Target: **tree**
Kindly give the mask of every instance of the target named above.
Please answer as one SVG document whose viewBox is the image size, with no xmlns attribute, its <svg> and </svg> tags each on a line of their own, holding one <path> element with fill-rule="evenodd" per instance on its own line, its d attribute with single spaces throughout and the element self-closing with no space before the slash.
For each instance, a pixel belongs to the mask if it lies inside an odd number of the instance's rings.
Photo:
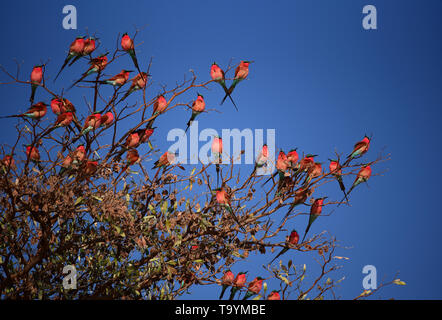
<svg viewBox="0 0 442 320">
<path fill-rule="evenodd" d="M 91 66 L 76 85 L 91 94 L 86 110 L 68 100 L 69 91 L 54 92 L 47 81 L 46 64 L 42 66 L 41 78 L 37 76 L 28 81 L 21 78 L 18 64 L 16 76 L 2 68 L 13 84 L 32 86 L 52 99 L 51 108 L 56 117 L 46 114 L 46 107 L 35 108 L 18 115 L 17 136 L 14 145 L 1 145 L 3 155 L 0 180 L 1 231 L 0 252 L 0 290 L 2 298 L 26 299 L 109 298 L 138 299 L 173 299 L 182 295 L 195 285 L 222 284 L 222 275 L 239 261 L 247 261 L 249 253 L 264 254 L 275 249 L 286 249 L 301 253 L 319 253 L 320 272 L 311 283 L 305 284 L 306 265 L 274 263 L 265 266 L 264 284 L 259 297 L 268 298 L 271 290 L 279 290 L 281 298 L 324 298 L 339 282 L 327 276 L 339 267 L 333 260 L 337 243 L 334 237 L 324 232 L 307 236 L 305 241 L 274 241 L 285 235 L 292 222 L 304 216 L 319 197 L 324 197 L 320 190 L 327 184 L 336 184 L 338 170 L 328 171 L 306 155 L 299 160 L 281 153 L 276 164 L 279 174 L 270 179 L 271 183 L 263 187 L 261 183 L 266 176 L 241 172 L 234 164 L 212 163 L 185 167 L 173 161 L 174 155 L 153 146 L 149 137 L 155 135 L 153 124 L 179 106 L 192 109 L 191 103 L 182 100 L 186 93 L 205 90 L 220 79 L 199 81 L 194 72 L 172 88 L 161 86 L 159 96 L 154 96 L 147 90 L 151 85 L 149 75 L 152 59 L 144 73 L 140 72 L 133 45 L 121 42 L 111 55 L 94 56 L 95 42 L 85 49 L 88 38 L 78 47 L 71 45 L 72 56 L 65 62 L 88 61 Z M 375 160 L 353 159 L 342 164 L 340 176 L 348 179 L 357 175 L 361 167 L 372 166 L 388 158 L 380 154 Z M 131 55 L 139 73 L 130 80 L 124 71 L 111 79 L 105 72 L 109 65 L 118 63 L 126 68 L 128 60 L 119 63 L 127 52 Z M 74 265 L 78 275 L 77 289 L 63 289 L 63 267 Z M 326 200 L 319 207 L 332 207 L 348 201 Z M 107 99 L 103 93 L 107 85 L 114 85 L 113 94 Z M 123 124 L 130 124 L 131 129 L 122 134 L 117 129 Z M 277 279 L 279 287 L 266 287 L 270 279 Z M 137 96 L 134 104 L 128 104 L 127 95 Z M 253 277 L 257 271 L 250 265 L 249 275 Z M 215 166 L 221 181 L 215 181 Z M 248 280 L 239 291 L 246 292 Z M 333 156 L 339 161 L 342 155 L 337 153 Z M 226 74 L 233 70 L 229 63 Z M 131 171 L 138 166 L 141 172 Z M 224 94 L 231 91 L 224 86 Z"/>
</svg>

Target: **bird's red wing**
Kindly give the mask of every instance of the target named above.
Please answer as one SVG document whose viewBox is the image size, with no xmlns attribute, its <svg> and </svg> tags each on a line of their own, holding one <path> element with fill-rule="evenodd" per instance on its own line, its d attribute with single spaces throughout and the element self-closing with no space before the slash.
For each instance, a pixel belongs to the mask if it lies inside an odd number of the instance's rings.
<svg viewBox="0 0 442 320">
<path fill-rule="evenodd" d="M 236 78 L 240 70 L 240 65 L 238 65 L 235 71 L 235 78 Z"/>
<path fill-rule="evenodd" d="M 357 150 L 362 147 L 366 145 L 366 143 L 362 141 L 359 142 L 354 145 L 354 150 Z"/>
</svg>

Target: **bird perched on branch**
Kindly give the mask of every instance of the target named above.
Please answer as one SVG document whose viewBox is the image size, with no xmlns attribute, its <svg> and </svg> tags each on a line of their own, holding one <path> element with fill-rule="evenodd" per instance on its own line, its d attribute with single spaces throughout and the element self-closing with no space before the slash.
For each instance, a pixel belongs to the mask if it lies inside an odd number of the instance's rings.
<svg viewBox="0 0 442 320">
<path fill-rule="evenodd" d="M 134 48 L 134 43 L 133 41 L 127 33 L 124 33 L 121 39 L 121 45 L 122 49 L 128 53 L 131 57 L 134 64 L 137 70 L 141 73 L 136 56 Z"/>
<path fill-rule="evenodd" d="M 6 116 L 4 116 L 0 117 L 0 119 L 7 118 L 15 118 L 13 117 L 22 118 L 28 118 L 36 120 L 39 120 L 46 115 L 47 111 L 47 106 L 48 105 L 43 102 L 38 102 L 30 107 L 27 111 L 21 114 Z"/>
<path fill-rule="evenodd" d="M 232 94 L 236 86 L 242 81 L 247 78 L 247 77 L 249 73 L 249 66 L 252 61 L 240 61 L 240 63 L 237 67 L 235 71 L 235 74 L 234 79 L 232 83 L 221 102 L 221 106 L 222 105 L 227 97 Z"/>
<path fill-rule="evenodd" d="M 324 200 L 325 199 L 328 197 L 321 197 L 323 198 L 318 198 L 314 200 L 314 202 L 311 207 L 310 212 L 308 224 L 303 238 L 302 241 L 303 242 L 312 224 L 320 214 L 321 214 Z"/>
<path fill-rule="evenodd" d="M 299 240 L 299 235 L 296 230 L 292 230 L 287 241 L 287 244 L 290 245 L 297 245 Z M 270 264 L 274 261 L 280 256 L 287 252 L 289 249 L 289 247 L 284 247 L 275 257 L 270 263 Z"/>
<path fill-rule="evenodd" d="M 233 284 L 234 278 L 235 278 L 233 273 L 229 270 L 227 270 L 224 274 L 221 280 L 222 285 L 222 289 L 221 293 L 219 297 L 219 300 L 221 300 L 227 288 Z"/>
<path fill-rule="evenodd" d="M 352 160 L 356 158 L 362 157 L 368 150 L 370 145 L 370 141 L 371 139 L 367 136 L 365 135 L 363 139 L 355 144 L 353 150 L 350 155 L 347 156 L 347 159 L 345 163 L 344 162 L 344 166 L 348 164 Z"/>
<path fill-rule="evenodd" d="M 211 79 L 220 84 L 223 89 L 225 93 L 230 99 L 237 111 L 238 111 L 238 109 L 229 92 L 226 86 L 225 81 L 225 75 L 223 70 L 214 62 L 211 67 L 210 71 Z"/>
<path fill-rule="evenodd" d="M 101 55 L 96 58 L 94 58 L 89 62 L 90 66 L 88 70 L 84 73 L 83 73 L 82 77 L 71 85 L 68 89 L 68 90 L 84 79 L 91 74 L 96 73 L 102 72 L 106 66 L 108 61 L 107 54 L 106 52 L 105 54 Z"/>
<path fill-rule="evenodd" d="M 187 126 L 185 132 L 187 132 L 187 131 L 194 120 L 199 114 L 205 110 L 205 103 L 204 98 L 201 94 L 197 93 L 197 99 L 193 102 L 192 107 L 192 113 L 191 117 L 187 123 Z"/>
<path fill-rule="evenodd" d="M 65 60 L 61 68 L 55 78 L 54 83 L 62 71 L 71 59 L 78 56 L 81 56 L 85 45 L 85 41 L 84 36 L 80 36 L 82 37 L 77 37 L 71 44 L 70 46 L 68 55 Z"/>
<path fill-rule="evenodd" d="M 43 78 L 43 66 L 41 65 L 36 65 L 38 66 L 34 66 L 33 70 L 32 70 L 30 78 L 31 82 L 31 94 L 30 101 L 32 105 L 34 102 L 34 98 L 37 87 L 41 85 Z"/>
</svg>

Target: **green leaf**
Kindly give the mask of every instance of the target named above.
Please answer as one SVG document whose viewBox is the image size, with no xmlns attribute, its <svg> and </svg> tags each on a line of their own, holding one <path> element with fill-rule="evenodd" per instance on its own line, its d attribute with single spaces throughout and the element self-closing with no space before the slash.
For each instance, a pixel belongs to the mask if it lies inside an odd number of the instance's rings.
<svg viewBox="0 0 442 320">
<path fill-rule="evenodd" d="M 102 200 L 103 202 L 103 199 L 97 196 L 93 195 L 92 194 L 92 198 L 93 198 L 101 202 Z"/>
<path fill-rule="evenodd" d="M 164 214 L 166 214 L 168 207 L 168 202 L 166 201 L 164 201 L 161 206 L 161 212 Z"/>
<path fill-rule="evenodd" d="M 405 285 L 407 284 L 403 281 L 399 279 L 395 279 L 394 281 L 393 279 L 393 283 L 397 285 Z"/>
<path fill-rule="evenodd" d="M 81 203 L 83 199 L 83 197 L 78 197 L 77 200 L 76 200 L 74 205 L 76 206 L 77 205 Z"/>
<path fill-rule="evenodd" d="M 259 300 L 263 297 L 260 295 L 258 295 L 251 300 Z"/>
</svg>

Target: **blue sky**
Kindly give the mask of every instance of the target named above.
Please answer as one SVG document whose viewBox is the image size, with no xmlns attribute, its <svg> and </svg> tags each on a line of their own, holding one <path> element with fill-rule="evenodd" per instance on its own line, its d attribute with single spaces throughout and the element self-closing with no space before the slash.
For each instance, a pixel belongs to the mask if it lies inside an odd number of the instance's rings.
<svg viewBox="0 0 442 320">
<path fill-rule="evenodd" d="M 0 63 L 9 70 L 16 68 L 13 58 L 23 62 L 23 78 L 27 79 L 32 66 L 50 59 L 47 71 L 53 76 L 61 65 L 72 39 L 87 32 L 96 33 L 102 43 L 101 53 L 114 48 L 117 34 L 145 26 L 136 39 L 144 43 L 136 50 L 142 67 L 146 67 L 149 58 L 153 56 L 152 79 L 156 82 L 173 84 L 191 68 L 204 79 L 208 79 L 208 69 L 214 60 L 224 67 L 231 58 L 254 60 L 248 81 L 240 84 L 233 96 L 240 110 L 238 114 L 228 101 L 220 108 L 221 91 L 215 86 L 205 95 L 208 108 L 218 108 L 222 113 L 203 114 L 200 118 L 200 127 L 220 128 L 276 128 L 276 145 L 287 150 L 297 146 L 301 152 L 320 154 L 319 159 L 325 163 L 335 150 L 346 154 L 364 134 L 374 134 L 368 159 L 374 159 L 383 147 L 391 156 L 391 161 L 374 169 L 374 173 L 389 170 L 382 175 L 374 177 L 352 194 L 352 206 L 339 208 L 332 216 L 316 220 L 311 232 L 328 230 L 347 246 L 353 247 L 340 253 L 352 259 L 344 263 L 345 280 L 337 292 L 342 298 L 352 298 L 362 291 L 363 265 L 376 265 L 379 281 L 385 276 L 389 279 L 398 271 L 407 285 L 384 288 L 377 298 L 420 299 L 440 299 L 442 257 L 438 245 L 440 225 L 442 221 L 439 203 L 441 172 L 437 167 L 441 154 L 439 147 L 442 92 L 442 48 L 440 39 L 442 2 L 436 0 L 420 1 L 361 1 L 357 0 L 321 1 L 227 1 L 124 1 L 90 1 L 0 2 L 2 49 L 0 53 Z M 0 86 L 1 114 L 10 114 L 27 108 L 30 88 L 22 86 Z M 161 126 L 155 142 L 166 147 L 165 136 L 170 128 L 183 127 L 189 112 L 181 108 L 172 112 L 158 122 Z M 367 4 L 375 5 L 378 12 L 378 30 L 367 31 L 362 28 L 362 7 Z M 78 15 L 78 30 L 63 30 L 62 25 L 62 7 L 67 4 L 76 5 Z M 59 90 L 62 83 L 71 82 L 83 72 L 84 63 L 63 72 L 53 89 Z M 190 299 L 216 298 L 218 288 L 204 287 L 193 290 Z M 3 143 L 11 142 L 14 123 L 3 120 L 0 129 Z M 72 89 L 72 100 L 80 111 L 84 90 Z M 50 101 L 40 90 L 36 99 Z M 120 71 L 121 66 L 113 66 L 109 73 Z M 268 257 L 255 260 L 258 264 L 268 261 Z M 153 87 L 151 95 L 159 93 L 159 87 Z M 305 221 L 300 221 L 300 231 L 305 228 Z M 1 74 L 0 81 L 7 80 Z"/>
</svg>

